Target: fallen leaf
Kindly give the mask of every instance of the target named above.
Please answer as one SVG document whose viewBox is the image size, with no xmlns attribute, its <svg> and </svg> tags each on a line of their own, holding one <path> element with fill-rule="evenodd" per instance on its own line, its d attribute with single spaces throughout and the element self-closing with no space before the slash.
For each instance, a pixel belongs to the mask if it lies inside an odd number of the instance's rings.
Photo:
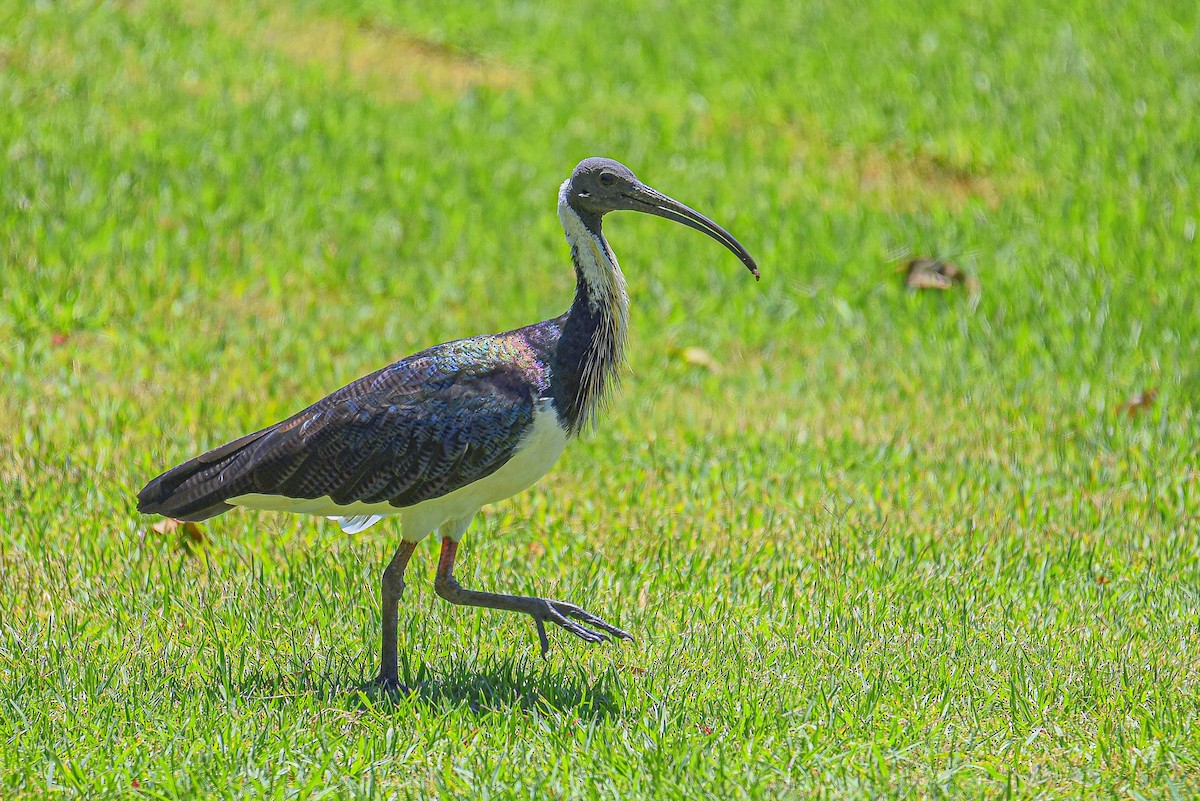
<svg viewBox="0 0 1200 801">
<path fill-rule="evenodd" d="M 180 538 L 185 538 L 201 545 L 208 541 L 208 537 L 197 523 L 190 521 L 183 521 L 168 517 L 161 520 L 151 526 L 152 530 L 160 534 L 166 534 L 177 531 Z"/>
<path fill-rule="evenodd" d="M 1109 583 L 1109 579 L 1105 576 L 1101 575 L 1097 575 L 1095 579 L 1096 584 L 1103 586 Z"/>
<path fill-rule="evenodd" d="M 958 284 L 967 289 L 970 294 L 977 295 L 981 290 L 981 285 L 978 279 L 952 262 L 928 258 L 918 258 L 909 261 L 905 269 L 905 284 L 907 288 L 916 291 L 929 289 L 943 291 L 947 290 Z"/>
<path fill-rule="evenodd" d="M 1134 417 L 1138 414 L 1151 408 L 1154 404 L 1156 400 L 1158 392 L 1158 388 L 1154 387 L 1135 394 L 1126 401 L 1117 407 L 1118 413 L 1124 413 L 1130 417 Z"/>
<path fill-rule="evenodd" d="M 647 669 L 643 667 L 622 663 L 618 663 L 618 667 L 625 669 L 637 675 L 643 675 L 647 673 Z"/>
<path fill-rule="evenodd" d="M 707 351 L 698 347 L 692 346 L 681 349 L 680 354 L 683 361 L 692 366 L 704 368 L 714 373 L 720 372 L 720 365 Z"/>
</svg>

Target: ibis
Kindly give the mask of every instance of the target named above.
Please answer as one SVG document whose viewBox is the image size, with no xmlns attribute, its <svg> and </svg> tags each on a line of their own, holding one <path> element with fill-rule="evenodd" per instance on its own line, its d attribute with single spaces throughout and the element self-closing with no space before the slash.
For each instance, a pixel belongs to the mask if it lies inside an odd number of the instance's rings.
<svg viewBox="0 0 1200 801">
<path fill-rule="evenodd" d="M 353 535 L 392 515 L 399 518 L 402 542 L 381 574 L 382 627 L 380 669 L 374 683 L 386 689 L 398 689 L 397 615 L 406 568 L 417 544 L 435 530 L 441 533 L 441 551 L 434 584 L 437 595 L 454 604 L 525 613 L 534 620 L 543 658 L 550 649 L 545 626 L 549 621 L 590 644 L 631 635 L 577 605 L 553 599 L 470 590 L 458 585 L 453 572 L 459 542 L 480 509 L 527 489 L 552 467 L 570 441 L 588 428 L 623 366 L 630 308 L 625 279 L 601 226 L 605 214 L 623 209 L 659 216 L 701 231 L 727 247 L 758 278 L 756 261 L 728 231 L 704 215 L 642 183 L 626 166 L 608 158 L 588 158 L 578 164 L 559 190 L 558 209 L 576 275 L 575 296 L 569 309 L 558 317 L 503 333 L 471 337 L 434 346 L 358 379 L 286 419 L 190 459 L 151 480 L 138 495 L 138 511 L 198 522 L 238 507 L 327 516 Z"/>
</svg>

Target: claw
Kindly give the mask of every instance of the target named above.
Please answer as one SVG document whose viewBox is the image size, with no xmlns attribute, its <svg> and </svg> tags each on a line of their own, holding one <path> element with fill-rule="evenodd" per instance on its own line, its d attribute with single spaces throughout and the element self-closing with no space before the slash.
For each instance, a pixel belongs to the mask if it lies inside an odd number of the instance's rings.
<svg viewBox="0 0 1200 801">
<path fill-rule="evenodd" d="M 613 626 L 597 616 L 573 604 L 562 602 L 551 602 L 556 611 L 602 629 L 619 638 L 629 640 L 633 639 L 631 635 L 618 627 Z"/>
<path fill-rule="evenodd" d="M 529 612 L 537 627 L 543 658 L 548 658 L 549 644 L 544 624 L 547 619 L 568 632 L 589 643 L 598 643 L 610 641 L 613 636 L 623 639 L 633 640 L 631 635 L 573 604 L 545 599 L 538 599 L 542 601 L 535 610 Z M 607 634 L 592 630 L 568 618 L 575 618 L 598 628 L 603 629 Z"/>
</svg>

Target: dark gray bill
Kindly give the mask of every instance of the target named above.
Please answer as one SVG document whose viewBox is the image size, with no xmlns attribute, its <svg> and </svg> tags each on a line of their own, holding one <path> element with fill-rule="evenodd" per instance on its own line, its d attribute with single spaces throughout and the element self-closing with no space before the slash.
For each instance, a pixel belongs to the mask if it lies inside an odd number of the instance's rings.
<svg viewBox="0 0 1200 801">
<path fill-rule="evenodd" d="M 636 210 L 662 217 L 682 224 L 704 233 L 721 243 L 736 255 L 745 265 L 758 281 L 760 276 L 757 266 L 753 258 L 743 246 L 726 230 L 708 217 L 673 199 L 649 187 L 642 187 L 638 192 L 625 194 L 633 203 Z"/>
</svg>

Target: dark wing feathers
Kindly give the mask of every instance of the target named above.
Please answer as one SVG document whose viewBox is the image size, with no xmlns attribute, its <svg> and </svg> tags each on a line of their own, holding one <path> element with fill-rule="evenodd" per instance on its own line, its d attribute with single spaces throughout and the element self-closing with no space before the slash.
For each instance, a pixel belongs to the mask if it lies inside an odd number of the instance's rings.
<svg viewBox="0 0 1200 801">
<path fill-rule="evenodd" d="M 229 499 L 251 493 L 300 498 L 330 497 L 341 506 L 356 501 L 405 507 L 442 495 L 490 475 L 508 460 L 533 422 L 534 407 L 549 385 L 543 360 L 530 358 L 526 349 L 494 346 L 498 337 L 480 337 L 435 347 L 354 382 L 283 422 L 231 442 L 184 463 L 151 481 L 139 495 L 139 510 L 185 519 L 204 519 L 230 509 Z"/>
</svg>

